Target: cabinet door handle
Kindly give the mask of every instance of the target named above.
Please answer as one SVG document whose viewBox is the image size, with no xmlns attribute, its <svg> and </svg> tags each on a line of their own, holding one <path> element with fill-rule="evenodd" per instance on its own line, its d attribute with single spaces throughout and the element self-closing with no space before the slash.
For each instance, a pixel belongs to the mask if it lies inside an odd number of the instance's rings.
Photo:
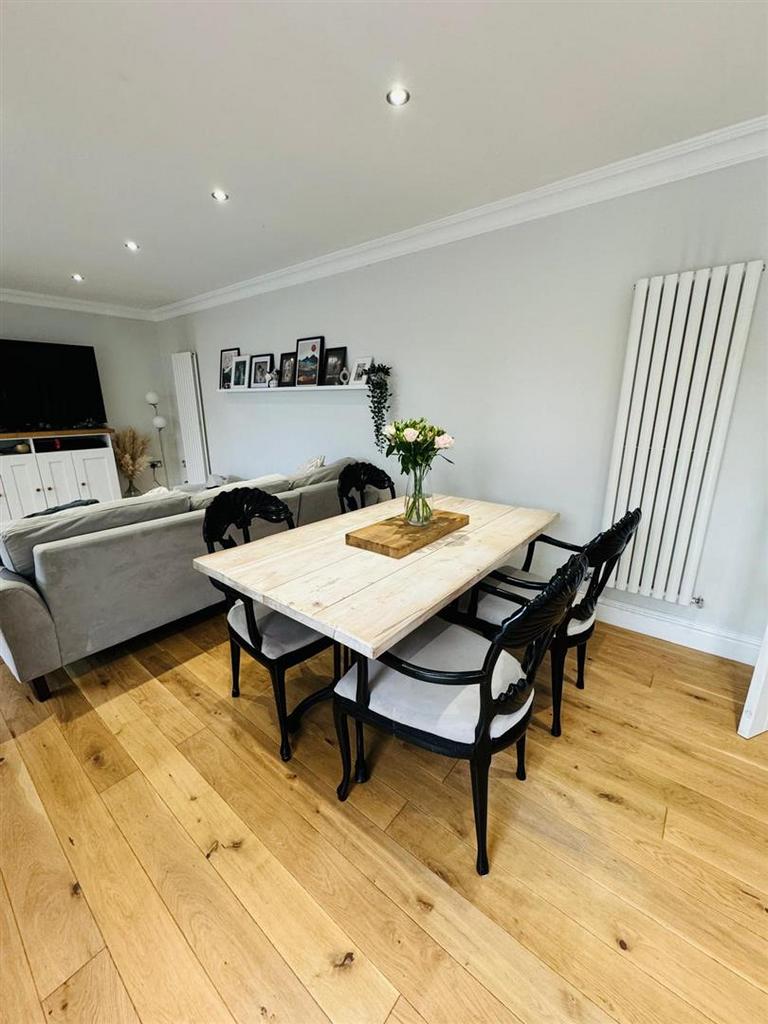
<svg viewBox="0 0 768 1024">
<path fill-rule="evenodd" d="M 81 482 L 81 486 L 84 487 L 88 486 L 87 485 L 87 483 L 85 482 Z"/>
<path fill-rule="evenodd" d="M 38 492 L 38 493 L 42 491 L 42 489 L 41 487 L 37 487 L 36 489 L 35 487 L 36 492 Z"/>
</svg>

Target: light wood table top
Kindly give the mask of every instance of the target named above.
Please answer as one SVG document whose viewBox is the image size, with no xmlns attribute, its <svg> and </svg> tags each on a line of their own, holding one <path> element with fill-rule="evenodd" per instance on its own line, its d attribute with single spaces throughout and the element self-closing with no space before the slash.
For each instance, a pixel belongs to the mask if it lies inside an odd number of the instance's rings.
<svg viewBox="0 0 768 1024">
<path fill-rule="evenodd" d="M 399 560 L 346 545 L 345 533 L 401 512 L 402 498 L 262 538 L 245 545 L 194 559 L 195 569 L 317 630 L 368 657 L 376 658 L 494 569 L 505 563 L 513 551 L 540 534 L 557 518 L 557 513 L 463 498 L 436 495 L 434 507 L 469 514 L 470 524 Z"/>
</svg>

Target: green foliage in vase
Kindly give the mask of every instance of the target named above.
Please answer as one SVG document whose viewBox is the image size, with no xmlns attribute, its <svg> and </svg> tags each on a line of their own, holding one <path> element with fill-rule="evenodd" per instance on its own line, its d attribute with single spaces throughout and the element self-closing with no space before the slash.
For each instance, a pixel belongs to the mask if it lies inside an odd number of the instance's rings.
<svg viewBox="0 0 768 1024">
<path fill-rule="evenodd" d="M 368 371 L 367 380 L 370 410 L 373 423 L 375 445 L 378 451 L 383 451 L 385 445 L 384 428 L 391 399 L 389 380 L 391 373 L 391 367 L 382 363 L 372 363 Z"/>
</svg>

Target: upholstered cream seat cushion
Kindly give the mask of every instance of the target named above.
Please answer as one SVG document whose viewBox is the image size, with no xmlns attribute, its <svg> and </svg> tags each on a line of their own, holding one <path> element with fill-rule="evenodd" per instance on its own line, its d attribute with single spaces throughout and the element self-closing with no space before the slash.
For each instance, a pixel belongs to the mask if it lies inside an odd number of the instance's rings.
<svg viewBox="0 0 768 1024">
<path fill-rule="evenodd" d="M 322 638 L 322 634 L 255 601 L 254 612 L 262 643 L 261 651 L 268 659 L 277 659 L 283 655 L 297 650 Z M 227 618 L 230 625 L 241 637 L 250 642 L 244 606 L 242 601 L 238 600 L 229 611 Z"/>
<path fill-rule="evenodd" d="M 370 710 L 391 720 L 449 740 L 469 744 L 473 743 L 480 710 L 479 684 L 453 685 L 428 683 L 405 675 L 376 661 L 371 661 L 369 667 Z M 435 617 L 392 648 L 393 654 L 420 667 L 454 672 L 475 670 L 481 668 L 489 647 L 488 641 L 461 626 L 448 624 Z M 497 661 L 492 681 L 492 695 L 497 696 L 524 676 L 519 661 L 504 651 Z M 531 706 L 534 694 L 532 690 L 524 703 L 509 714 L 497 715 L 491 723 L 490 738 L 499 738 L 521 720 Z M 354 665 L 335 687 L 336 694 L 351 700 L 356 697 L 357 669 Z"/>
<path fill-rule="evenodd" d="M 485 594 L 481 592 L 478 607 L 478 617 L 485 621 L 499 624 L 522 607 L 519 603 L 491 594 Z M 524 581 L 544 584 L 548 581 L 545 577 L 513 566 L 503 566 L 499 571 Z M 530 599 L 534 598 L 538 591 L 508 584 L 489 576 L 486 581 L 500 589 Z M 570 619 L 567 628 L 567 634 L 572 637 L 584 632 L 595 623 L 596 615 L 594 611 L 587 620 Z M 588 581 L 584 581 L 580 587 L 575 599 L 575 604 L 582 600 L 586 593 Z"/>
</svg>

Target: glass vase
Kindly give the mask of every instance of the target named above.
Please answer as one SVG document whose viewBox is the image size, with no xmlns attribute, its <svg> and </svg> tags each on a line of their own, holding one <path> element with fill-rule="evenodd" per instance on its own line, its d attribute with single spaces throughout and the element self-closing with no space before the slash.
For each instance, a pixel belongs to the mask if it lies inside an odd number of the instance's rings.
<svg viewBox="0 0 768 1024">
<path fill-rule="evenodd" d="M 429 467 L 416 467 L 408 474 L 405 501 L 404 517 L 410 525 L 419 526 L 426 526 L 431 520 L 433 513 L 433 497 L 428 488 L 428 481 Z"/>
</svg>

